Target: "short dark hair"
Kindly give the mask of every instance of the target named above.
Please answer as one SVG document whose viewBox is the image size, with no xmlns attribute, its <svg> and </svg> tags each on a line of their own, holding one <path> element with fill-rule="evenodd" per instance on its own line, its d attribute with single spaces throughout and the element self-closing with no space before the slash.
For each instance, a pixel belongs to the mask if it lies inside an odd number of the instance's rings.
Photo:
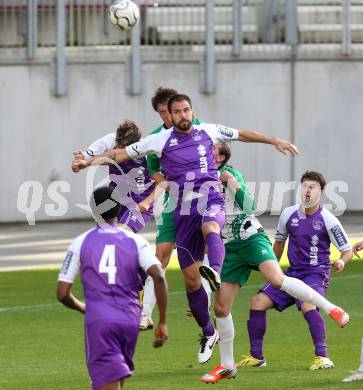
<svg viewBox="0 0 363 390">
<path fill-rule="evenodd" d="M 326 185 L 326 180 L 324 176 L 320 173 L 315 171 L 306 171 L 302 176 L 300 182 L 301 183 L 306 180 L 310 180 L 318 182 L 320 184 L 321 190 L 325 190 L 324 189 Z"/>
<path fill-rule="evenodd" d="M 192 109 L 192 102 L 188 95 L 182 94 L 176 94 L 169 98 L 168 103 L 168 109 L 169 113 L 171 113 L 171 109 L 172 105 L 174 102 L 178 102 L 187 101 Z"/>
<path fill-rule="evenodd" d="M 126 119 L 124 122 L 119 125 L 116 131 L 116 137 L 115 141 L 117 147 L 124 148 L 129 145 L 139 141 L 141 137 L 141 130 L 136 124 L 134 121 L 128 120 Z"/>
<path fill-rule="evenodd" d="M 226 165 L 228 161 L 229 161 L 231 156 L 231 152 L 230 148 L 228 144 L 224 142 L 217 144 L 219 155 L 223 155 L 225 158 L 222 163 L 221 166 L 222 166 Z"/>
<path fill-rule="evenodd" d="M 169 101 L 170 97 L 177 94 L 178 93 L 175 89 L 160 87 L 155 91 L 155 93 L 151 100 L 152 106 L 155 111 L 157 111 L 157 108 L 159 104 L 165 104 Z"/>
<path fill-rule="evenodd" d="M 114 200 L 111 195 L 112 195 L 113 189 L 107 186 L 103 186 L 95 189 L 91 195 L 90 204 L 92 211 L 93 215 L 95 216 L 96 220 L 101 216 L 106 222 L 111 220 L 115 218 L 119 215 L 121 204 Z M 101 213 L 98 212 L 97 207 L 101 204 L 107 201 L 107 200 L 111 200 L 115 205 L 108 210 Z"/>
</svg>

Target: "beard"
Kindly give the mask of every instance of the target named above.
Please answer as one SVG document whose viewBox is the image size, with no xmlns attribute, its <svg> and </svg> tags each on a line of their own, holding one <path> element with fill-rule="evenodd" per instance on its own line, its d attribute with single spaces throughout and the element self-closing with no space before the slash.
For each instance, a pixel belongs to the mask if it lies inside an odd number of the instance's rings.
<svg viewBox="0 0 363 390">
<path fill-rule="evenodd" d="M 181 131 L 187 132 L 192 126 L 192 122 L 187 119 L 182 119 L 181 121 L 177 123 L 173 121 L 173 124 L 175 128 Z"/>
</svg>

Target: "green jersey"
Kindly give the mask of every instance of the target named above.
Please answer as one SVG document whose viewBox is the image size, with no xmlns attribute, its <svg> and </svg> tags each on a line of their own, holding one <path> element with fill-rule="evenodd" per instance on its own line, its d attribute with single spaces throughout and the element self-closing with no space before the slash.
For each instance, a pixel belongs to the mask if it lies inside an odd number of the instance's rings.
<svg viewBox="0 0 363 390">
<path fill-rule="evenodd" d="M 262 231 L 262 226 L 258 220 L 254 215 L 255 207 L 253 198 L 247 187 L 245 179 L 239 171 L 229 166 L 224 166 L 219 169 L 220 174 L 225 171 L 225 170 L 232 174 L 236 179 L 241 188 L 234 194 L 225 187 L 227 186 L 223 186 L 223 191 L 226 203 L 225 206 L 225 224 L 222 232 L 222 236 L 225 242 L 228 242 L 232 240 L 245 240 L 257 233 Z"/>
</svg>

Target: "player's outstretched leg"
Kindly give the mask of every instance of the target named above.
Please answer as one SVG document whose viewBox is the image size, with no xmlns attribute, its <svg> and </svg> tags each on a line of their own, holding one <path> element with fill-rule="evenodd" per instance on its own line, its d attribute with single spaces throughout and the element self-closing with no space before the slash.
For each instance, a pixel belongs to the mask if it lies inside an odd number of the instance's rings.
<svg viewBox="0 0 363 390">
<path fill-rule="evenodd" d="M 307 302 L 313 305 L 318 307 L 326 313 L 342 328 L 347 325 L 350 320 L 349 315 L 341 308 L 335 305 L 329 301 L 317 292 L 300 280 L 292 277 L 284 276 L 283 282 L 280 288 L 287 293 L 295 298 L 299 299 L 303 302 Z"/>
<path fill-rule="evenodd" d="M 259 269 L 261 273 L 270 284 L 276 288 L 278 288 L 302 302 L 307 302 L 319 308 L 329 315 L 333 320 L 337 322 L 339 326 L 343 328 L 348 323 L 350 319 L 349 315 L 341 308 L 333 304 L 317 292 L 300 280 L 289 276 L 284 275 L 278 263 L 274 260 L 267 260 L 260 264 Z"/>
</svg>

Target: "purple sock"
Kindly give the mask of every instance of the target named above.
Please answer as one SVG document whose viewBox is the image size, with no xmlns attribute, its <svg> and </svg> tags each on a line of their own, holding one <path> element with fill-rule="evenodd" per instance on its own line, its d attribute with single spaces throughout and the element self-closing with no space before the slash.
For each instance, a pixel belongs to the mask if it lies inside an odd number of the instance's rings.
<svg viewBox="0 0 363 390">
<path fill-rule="evenodd" d="M 304 314 L 304 319 L 308 322 L 309 326 L 310 333 L 315 347 L 315 355 L 318 356 L 327 357 L 326 331 L 325 322 L 320 313 L 316 310 L 310 310 Z"/>
<path fill-rule="evenodd" d="M 247 322 L 247 326 L 249 335 L 250 343 L 250 352 L 253 357 L 262 361 L 264 357 L 263 354 L 263 340 L 266 330 L 266 311 L 260 310 L 256 310 L 250 309 L 249 319 Z"/>
<path fill-rule="evenodd" d="M 216 272 L 220 273 L 224 259 L 225 255 L 225 248 L 222 240 L 220 234 L 211 232 L 207 234 L 205 240 L 208 247 L 208 256 L 209 264 Z"/>
<path fill-rule="evenodd" d="M 211 322 L 209 313 L 208 304 L 208 297 L 202 285 L 199 289 L 193 292 L 187 292 L 187 296 L 189 304 L 189 307 L 196 321 L 201 328 L 204 336 L 212 336 L 215 330 Z"/>
</svg>

